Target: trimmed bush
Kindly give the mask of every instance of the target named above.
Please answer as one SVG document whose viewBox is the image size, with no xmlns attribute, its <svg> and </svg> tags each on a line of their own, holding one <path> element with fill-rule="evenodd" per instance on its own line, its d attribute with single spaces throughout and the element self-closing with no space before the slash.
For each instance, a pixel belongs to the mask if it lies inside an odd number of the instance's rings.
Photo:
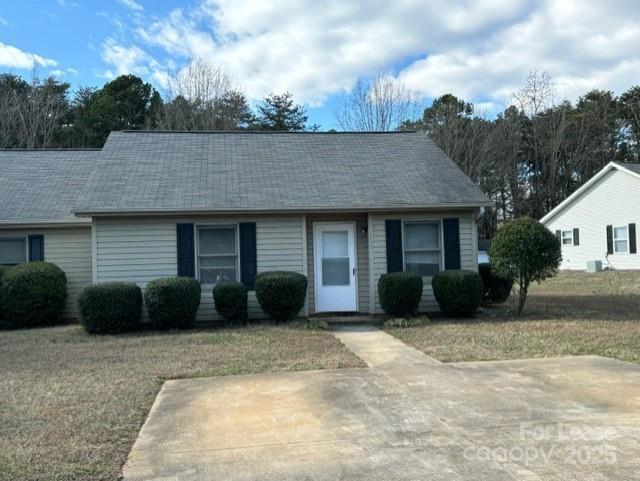
<svg viewBox="0 0 640 481">
<path fill-rule="evenodd" d="M 77 301 L 80 320 L 86 331 L 92 334 L 112 334 L 136 330 L 140 327 L 140 322 L 142 310 L 142 290 L 136 284 L 128 282 L 109 282 L 85 287 L 79 295 Z"/>
<path fill-rule="evenodd" d="M 480 275 L 474 271 L 464 270 L 449 270 L 436 273 L 432 280 L 432 286 L 435 297 L 443 314 L 452 317 L 473 317 L 481 303 L 483 298 L 484 288 Z"/>
<path fill-rule="evenodd" d="M 497 304 L 504 303 L 509 297 L 514 283 L 513 279 L 508 278 L 500 275 L 495 271 L 489 263 L 481 263 L 479 266 L 479 273 L 482 279 L 484 288 L 484 304 Z"/>
<path fill-rule="evenodd" d="M 397 272 L 382 274 L 378 282 L 378 291 L 381 307 L 387 315 L 398 317 L 411 317 L 417 315 L 420 300 L 422 296 L 423 286 L 423 279 L 419 274 L 412 272 Z"/>
<path fill-rule="evenodd" d="M 162 330 L 171 329 L 184 329 L 193 327 L 201 299 L 201 285 L 196 279 L 188 277 L 168 277 L 154 280 L 148 283 L 144 292 L 144 299 L 152 327 Z"/>
<path fill-rule="evenodd" d="M 307 287 L 307 280 L 305 276 L 299 273 L 283 271 L 261 272 L 256 277 L 256 297 L 263 311 L 271 318 L 277 321 L 286 321 L 295 318 L 304 305 Z"/>
<path fill-rule="evenodd" d="M 242 283 L 236 282 L 223 282 L 216 285 L 213 289 L 213 296 L 216 310 L 224 319 L 228 323 L 246 323 L 248 315 L 248 289 Z"/>
<path fill-rule="evenodd" d="M 46 262 L 32 262 L 15 266 L 5 271 L 0 288 L 0 297 L 4 315 L 3 328 L 18 328 L 51 325 L 61 321 L 67 295 L 67 282 L 65 273 L 56 265 Z"/>
<path fill-rule="evenodd" d="M 4 327 L 3 326 L 3 321 L 4 317 L 3 306 L 1 291 L 2 279 L 4 275 L 11 267 L 12 266 L 6 266 L 2 265 L 1 267 L 0 265 L 0 328 Z"/>
</svg>

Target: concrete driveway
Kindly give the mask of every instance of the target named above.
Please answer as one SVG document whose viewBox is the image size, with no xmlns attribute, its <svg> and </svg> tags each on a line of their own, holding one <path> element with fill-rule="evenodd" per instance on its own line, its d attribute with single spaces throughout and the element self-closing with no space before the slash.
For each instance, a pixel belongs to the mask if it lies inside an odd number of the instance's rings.
<svg viewBox="0 0 640 481">
<path fill-rule="evenodd" d="M 522 361 L 442 364 L 382 332 L 370 327 L 342 327 L 335 334 L 368 364 L 370 368 L 302 372 L 166 381 L 131 452 L 123 471 L 125 481 L 152 480 L 370 480 L 563 480 L 598 481 L 640 479 L 640 366 L 594 356 Z"/>
</svg>

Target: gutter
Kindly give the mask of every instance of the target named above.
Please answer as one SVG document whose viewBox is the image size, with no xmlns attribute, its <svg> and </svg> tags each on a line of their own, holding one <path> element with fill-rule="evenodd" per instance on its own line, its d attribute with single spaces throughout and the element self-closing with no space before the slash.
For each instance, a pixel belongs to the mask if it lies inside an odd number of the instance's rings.
<svg viewBox="0 0 640 481">
<path fill-rule="evenodd" d="M 399 210 L 412 211 L 427 210 L 438 211 L 456 209 L 476 209 L 495 205 L 492 201 L 487 201 L 469 204 L 462 203 L 422 205 L 409 205 L 375 206 L 365 207 L 361 206 L 353 207 L 303 207 L 281 208 L 228 208 L 220 209 L 202 208 L 180 209 L 135 209 L 113 210 L 104 209 L 90 210 L 74 210 L 74 214 L 79 217 L 102 217 L 125 216 L 149 216 L 203 214 L 211 215 L 238 214 L 254 214 L 258 213 L 269 214 L 320 213 L 359 212 L 391 212 Z"/>
<path fill-rule="evenodd" d="M 78 228 L 91 226 L 90 220 L 78 219 L 79 220 L 56 221 L 37 220 L 31 221 L 0 221 L 0 230 L 7 229 L 26 229 L 37 228 L 35 229 L 44 228 Z"/>
</svg>

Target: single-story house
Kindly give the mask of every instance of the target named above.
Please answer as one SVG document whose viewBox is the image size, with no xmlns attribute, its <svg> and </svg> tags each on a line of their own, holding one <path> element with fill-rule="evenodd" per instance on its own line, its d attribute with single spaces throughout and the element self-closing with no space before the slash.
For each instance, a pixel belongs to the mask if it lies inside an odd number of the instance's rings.
<svg viewBox="0 0 640 481">
<path fill-rule="evenodd" d="M 640 164 L 619 163 L 611 162 L 570 196 L 541 219 L 542 223 L 559 237 L 562 245 L 562 259 L 561 269 L 586 270 L 588 262 L 599 261 L 603 268 L 618 269 L 640 269 L 640 258 L 637 247 L 636 225 L 640 222 Z"/>
<path fill-rule="evenodd" d="M 218 281 L 237 280 L 249 286 L 249 313 L 252 318 L 263 317 L 253 291 L 255 274 L 263 271 L 286 270 L 303 273 L 310 280 L 304 314 L 330 312 L 381 313 L 376 284 L 383 273 L 412 269 L 426 278 L 421 311 L 437 310 L 429 280 L 436 271 L 459 268 L 477 270 L 477 243 L 476 216 L 491 202 L 426 135 L 419 133 L 254 133 L 113 131 L 101 150 L 3 151 L 0 155 L 0 265 L 42 259 L 56 263 L 66 271 L 70 284 L 68 316 L 75 316 L 75 296 L 84 285 L 112 281 L 132 281 L 143 287 L 152 279 L 168 276 L 194 276 L 204 285 L 199 320 L 217 320 L 211 289 Z"/>
</svg>

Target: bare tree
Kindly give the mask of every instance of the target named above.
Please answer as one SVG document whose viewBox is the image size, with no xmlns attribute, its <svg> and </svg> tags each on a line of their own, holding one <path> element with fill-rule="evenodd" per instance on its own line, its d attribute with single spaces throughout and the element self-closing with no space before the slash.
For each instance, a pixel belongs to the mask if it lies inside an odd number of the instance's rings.
<svg viewBox="0 0 640 481">
<path fill-rule="evenodd" d="M 251 122 L 251 113 L 245 96 L 235 84 L 234 80 L 226 70 L 203 59 L 194 59 L 183 68 L 175 72 L 170 78 L 168 82 L 169 101 L 165 104 L 161 118 L 156 122 L 159 128 L 171 130 L 234 130 Z"/>
<path fill-rule="evenodd" d="M 356 131 L 388 131 L 398 129 L 405 121 L 414 119 L 418 114 L 420 107 L 418 94 L 408 88 L 400 81 L 386 74 L 379 73 L 369 84 L 359 79 L 349 95 L 338 109 L 336 113 L 337 120 L 342 129 Z"/>
</svg>

